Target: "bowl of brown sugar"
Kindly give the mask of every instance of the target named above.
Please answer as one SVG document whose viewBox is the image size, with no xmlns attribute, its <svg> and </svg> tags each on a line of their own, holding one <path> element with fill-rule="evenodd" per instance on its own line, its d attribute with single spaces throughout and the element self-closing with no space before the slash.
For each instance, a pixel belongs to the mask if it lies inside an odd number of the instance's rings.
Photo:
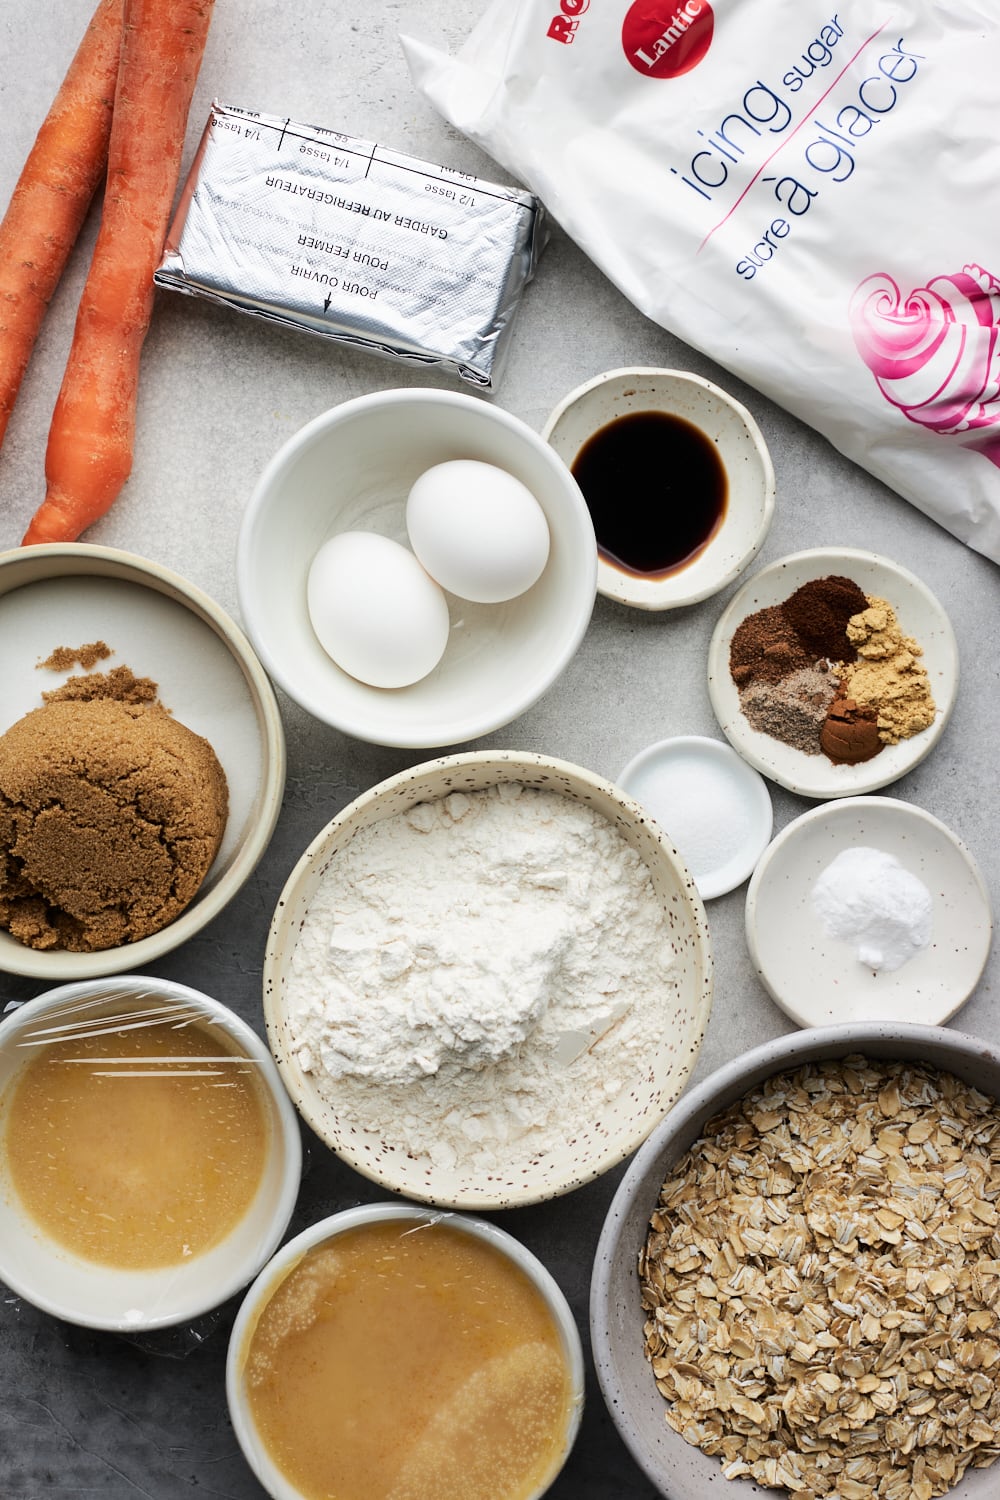
<svg viewBox="0 0 1000 1500">
<path fill-rule="evenodd" d="M 152 562 L 114 549 L 69 543 L 0 553 L 0 673 L 5 687 L 0 712 L 0 969 L 53 983 L 141 968 L 193 935 L 222 910 L 249 876 L 270 840 L 280 807 L 285 771 L 284 735 L 274 692 L 260 663 L 235 623 L 194 585 Z"/>
<path fill-rule="evenodd" d="M 868 793 L 897 780 L 930 753 L 946 728 L 957 693 L 959 669 L 955 635 L 942 605 L 918 577 L 887 558 L 859 549 L 815 548 L 779 559 L 749 579 L 731 599 L 716 626 L 709 649 L 708 686 L 713 710 L 730 744 L 758 771 L 796 794 L 821 799 Z"/>
</svg>

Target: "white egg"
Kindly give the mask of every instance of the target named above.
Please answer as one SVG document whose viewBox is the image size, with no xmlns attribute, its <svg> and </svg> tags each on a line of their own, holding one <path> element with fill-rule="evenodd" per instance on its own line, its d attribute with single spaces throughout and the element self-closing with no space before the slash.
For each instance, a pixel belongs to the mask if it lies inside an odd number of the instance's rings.
<svg viewBox="0 0 1000 1500">
<path fill-rule="evenodd" d="M 324 650 L 343 670 L 364 683 L 383 689 L 407 686 L 426 676 L 438 664 L 445 650 L 449 632 L 449 609 L 443 592 L 406 547 L 380 534 L 352 530 L 335 536 L 318 549 L 310 567 L 307 584 L 307 605 L 313 628 Z"/>
<path fill-rule="evenodd" d="M 496 603 L 519 596 L 535 583 L 546 566 L 550 544 L 548 523 L 538 500 L 522 482 L 495 465 L 475 460 L 458 459 L 445 462 L 426 470 L 413 484 L 407 500 L 406 521 L 410 542 L 423 567 L 443 588 L 465 600 L 482 603 Z"/>
</svg>

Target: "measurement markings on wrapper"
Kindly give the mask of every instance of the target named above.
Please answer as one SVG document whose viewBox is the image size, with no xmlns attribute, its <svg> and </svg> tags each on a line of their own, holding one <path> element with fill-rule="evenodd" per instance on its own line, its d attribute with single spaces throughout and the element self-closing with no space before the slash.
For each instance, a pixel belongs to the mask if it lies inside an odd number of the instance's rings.
<svg viewBox="0 0 1000 1500">
<path fill-rule="evenodd" d="M 540 207 L 532 195 L 331 130 L 214 104 L 156 279 L 158 284 L 221 301 L 254 314 L 415 362 L 450 364 L 475 384 L 490 385 L 498 340 L 508 324 L 521 286 L 532 272 L 539 247 Z"/>
</svg>

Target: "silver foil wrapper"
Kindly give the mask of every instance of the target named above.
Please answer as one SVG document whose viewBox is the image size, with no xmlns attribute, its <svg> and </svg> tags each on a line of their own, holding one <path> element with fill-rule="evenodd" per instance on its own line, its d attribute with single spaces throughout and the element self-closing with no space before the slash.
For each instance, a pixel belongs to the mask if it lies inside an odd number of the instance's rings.
<svg viewBox="0 0 1000 1500">
<path fill-rule="evenodd" d="M 545 239 L 543 207 L 533 195 L 433 164 L 339 132 L 214 103 L 154 279 L 158 285 L 209 299 L 263 318 L 415 364 L 444 366 L 481 388 L 493 388 L 523 288 L 532 275 Z"/>
</svg>

